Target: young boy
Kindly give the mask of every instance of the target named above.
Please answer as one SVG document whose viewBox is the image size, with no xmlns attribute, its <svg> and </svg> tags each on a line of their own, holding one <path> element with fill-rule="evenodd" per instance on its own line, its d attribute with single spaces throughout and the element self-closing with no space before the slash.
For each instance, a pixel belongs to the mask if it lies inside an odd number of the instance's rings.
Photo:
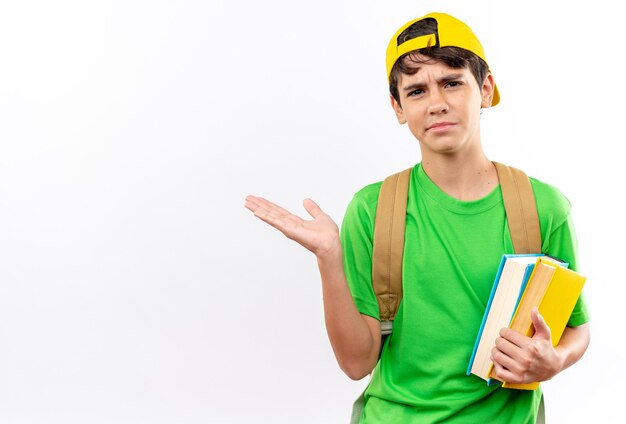
<svg viewBox="0 0 626 424">
<path fill-rule="evenodd" d="M 480 110 L 498 104 L 499 94 L 478 39 L 464 23 L 446 14 L 433 13 L 405 24 L 393 37 L 386 52 L 391 104 L 400 124 L 406 124 L 420 146 L 422 161 L 412 169 L 408 196 L 403 265 L 403 298 L 395 320 L 393 332 L 382 347 L 379 308 L 372 287 L 372 239 L 380 182 L 368 186 L 356 193 L 346 212 L 341 230 L 310 198 L 303 205 L 314 220 L 304 220 L 265 199 L 248 195 L 246 205 L 255 215 L 316 254 L 322 281 L 326 328 L 338 363 L 349 377 L 358 380 L 373 372 L 360 419 L 360 423 L 531 423 L 536 422 L 542 391 L 514 390 L 488 384 L 466 371 L 500 258 L 513 250 L 496 169 L 482 150 L 480 135 Z M 548 380 L 581 358 L 589 344 L 588 311 L 581 296 L 558 346 L 552 347 L 549 328 L 535 309 L 531 315 L 536 333 L 531 339 L 504 328 L 492 353 L 497 380 L 520 383 Z M 531 178 L 541 227 L 542 252 L 563 259 L 576 269 L 576 243 L 569 202 L 556 188 Z"/>
</svg>

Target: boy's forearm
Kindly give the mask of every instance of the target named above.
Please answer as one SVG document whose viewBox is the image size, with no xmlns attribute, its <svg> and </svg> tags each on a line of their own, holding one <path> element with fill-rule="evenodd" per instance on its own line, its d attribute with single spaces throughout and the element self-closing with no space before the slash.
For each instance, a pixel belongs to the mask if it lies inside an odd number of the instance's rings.
<svg viewBox="0 0 626 424">
<path fill-rule="evenodd" d="M 380 345 L 380 330 L 376 331 L 375 325 L 380 325 L 372 317 L 370 325 L 357 309 L 347 284 L 344 271 L 341 247 L 334 252 L 322 257 L 318 256 L 318 265 L 322 282 L 324 310 L 326 327 L 330 342 L 340 367 L 350 378 L 358 380 L 369 374 L 377 362 Z"/>
<path fill-rule="evenodd" d="M 566 327 L 556 348 L 561 361 L 560 372 L 577 362 L 584 354 L 589 344 L 590 338 L 590 333 L 589 324 L 587 323 L 576 327 Z"/>
</svg>

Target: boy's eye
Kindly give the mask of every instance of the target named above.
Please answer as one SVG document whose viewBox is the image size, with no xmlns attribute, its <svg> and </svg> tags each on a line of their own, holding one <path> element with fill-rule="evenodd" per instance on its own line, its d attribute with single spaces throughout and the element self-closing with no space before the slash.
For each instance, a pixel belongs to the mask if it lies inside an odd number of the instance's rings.
<svg viewBox="0 0 626 424">
<path fill-rule="evenodd" d="M 459 81 L 451 81 L 446 85 L 449 87 L 456 87 L 461 85 L 463 84 Z"/>
<path fill-rule="evenodd" d="M 424 91 L 421 89 L 417 89 L 408 93 L 408 96 L 416 96 L 422 94 Z"/>
</svg>

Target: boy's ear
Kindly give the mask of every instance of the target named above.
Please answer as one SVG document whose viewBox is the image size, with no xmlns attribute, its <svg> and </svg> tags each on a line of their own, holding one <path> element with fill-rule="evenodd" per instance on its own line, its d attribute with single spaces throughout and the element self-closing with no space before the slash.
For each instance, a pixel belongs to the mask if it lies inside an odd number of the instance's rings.
<svg viewBox="0 0 626 424">
<path fill-rule="evenodd" d="M 406 118 L 404 114 L 403 110 L 401 106 L 391 94 L 390 97 L 391 105 L 395 113 L 398 120 L 399 124 L 405 124 L 406 122 Z"/>
<path fill-rule="evenodd" d="M 488 72 L 483 82 L 481 89 L 481 97 L 482 95 L 481 104 L 481 108 L 488 108 L 492 106 L 493 97 L 494 93 L 495 82 L 492 73 Z"/>
</svg>

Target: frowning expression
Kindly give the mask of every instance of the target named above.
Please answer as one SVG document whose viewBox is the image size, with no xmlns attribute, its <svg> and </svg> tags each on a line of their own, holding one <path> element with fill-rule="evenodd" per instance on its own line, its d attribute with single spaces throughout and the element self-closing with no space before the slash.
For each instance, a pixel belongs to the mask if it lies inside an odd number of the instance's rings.
<svg viewBox="0 0 626 424">
<path fill-rule="evenodd" d="M 452 154 L 475 148 L 480 148 L 480 109 L 491 105 L 493 93 L 493 78 L 489 72 L 480 87 L 468 68 L 452 68 L 443 63 L 423 58 L 426 63 L 421 63 L 413 75 L 401 74 L 398 84 L 399 102 L 392 98 L 392 105 L 400 124 L 406 123 L 414 136 L 419 140 L 423 154 Z"/>
</svg>

